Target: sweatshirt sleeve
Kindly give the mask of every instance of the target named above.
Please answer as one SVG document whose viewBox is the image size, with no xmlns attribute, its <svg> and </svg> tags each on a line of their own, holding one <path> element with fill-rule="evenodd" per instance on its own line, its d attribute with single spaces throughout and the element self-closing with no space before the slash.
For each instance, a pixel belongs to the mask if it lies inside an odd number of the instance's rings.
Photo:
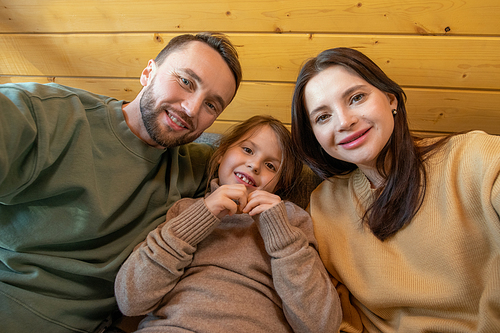
<svg viewBox="0 0 500 333">
<path fill-rule="evenodd" d="M 317 243 L 313 233 L 312 221 L 308 213 L 294 204 L 281 202 L 281 203 L 262 213 L 258 218 L 258 226 L 264 241 L 267 253 L 271 256 L 272 274 L 275 287 L 283 302 L 283 310 L 288 321 L 295 332 L 337 332 L 341 322 L 341 314 L 339 297 L 321 260 L 317 251 Z"/>
<path fill-rule="evenodd" d="M 2 86 L 0 91 L 0 202 L 3 202 L 3 197 L 11 194 L 28 183 L 32 178 L 37 160 L 37 128 L 35 116 L 28 96 L 19 89 L 15 89 L 14 87 Z"/>
<path fill-rule="evenodd" d="M 185 268 L 191 263 L 197 244 L 213 231 L 220 221 L 217 217 L 212 214 L 204 204 L 204 199 L 181 199 L 168 211 L 166 221 L 148 234 L 145 241 L 139 244 L 120 269 L 117 275 L 115 283 L 115 292 L 118 305 L 122 313 L 129 316 L 144 315 L 155 309 L 166 294 L 172 290 L 184 272 Z"/>
</svg>

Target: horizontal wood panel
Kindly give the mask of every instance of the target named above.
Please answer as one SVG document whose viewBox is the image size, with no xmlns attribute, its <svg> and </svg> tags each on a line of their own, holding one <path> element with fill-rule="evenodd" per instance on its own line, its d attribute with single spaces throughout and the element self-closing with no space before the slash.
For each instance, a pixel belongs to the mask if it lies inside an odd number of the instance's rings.
<svg viewBox="0 0 500 333">
<path fill-rule="evenodd" d="M 500 35 L 500 3 L 496 0 L 435 0 L 431 1 L 411 0 L 360 1 L 342 0 L 289 0 L 271 1 L 267 0 L 253 1 L 242 0 L 220 1 L 192 0 L 177 1 L 169 0 L 143 1 L 105 0 L 2 0 L 0 11 L 0 32 L 122 32 L 126 31 L 147 32 L 221 31 L 244 32 L 321 32 L 437 35 L 441 34 L 456 35 Z"/>
<path fill-rule="evenodd" d="M 480 129 L 492 134 L 500 135 L 500 92 L 492 91 L 476 91 L 404 88 L 408 97 L 407 108 L 409 115 L 411 130 L 426 132 L 450 132 L 474 129 Z M 243 82 L 234 100 L 209 130 L 210 132 L 221 133 L 231 125 L 244 120 L 256 114 L 271 114 L 285 123 L 290 125 L 291 119 L 290 110 L 294 84 Z M 84 79 L 32 77 L 0 77 L 0 83 L 31 81 L 45 83 L 49 80 L 59 83 L 130 101 L 135 97 L 142 87 L 137 80 L 127 79 L 121 80 L 99 79 L 88 80 Z"/>
<path fill-rule="evenodd" d="M 322 35 L 294 34 L 272 35 L 246 34 L 229 34 L 240 54 L 244 80 L 256 81 L 295 82 L 299 70 L 304 61 L 325 49 L 340 46 L 351 47 L 361 50 L 375 61 L 390 77 L 401 85 L 417 87 L 439 87 L 485 89 L 500 89 L 500 38 L 484 37 L 369 36 L 361 35 Z M 154 58 L 157 54 L 175 34 L 134 34 L 54 34 L 48 35 L 26 34 L 0 35 L 0 75 L 26 75 L 92 77 L 138 77 L 150 58 Z"/>
</svg>

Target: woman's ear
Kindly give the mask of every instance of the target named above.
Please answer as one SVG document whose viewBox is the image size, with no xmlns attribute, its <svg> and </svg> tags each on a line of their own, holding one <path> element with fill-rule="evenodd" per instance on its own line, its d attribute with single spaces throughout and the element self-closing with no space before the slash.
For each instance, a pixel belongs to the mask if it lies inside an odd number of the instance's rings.
<svg viewBox="0 0 500 333">
<path fill-rule="evenodd" d="M 141 85 L 145 87 L 149 85 L 156 71 L 156 62 L 152 59 L 148 61 L 148 63 L 147 67 L 143 70 L 141 74 L 140 81 Z"/>
<path fill-rule="evenodd" d="M 390 104 L 391 110 L 396 109 L 397 111 L 398 101 L 395 95 L 391 93 L 386 93 L 386 95 Z"/>
</svg>

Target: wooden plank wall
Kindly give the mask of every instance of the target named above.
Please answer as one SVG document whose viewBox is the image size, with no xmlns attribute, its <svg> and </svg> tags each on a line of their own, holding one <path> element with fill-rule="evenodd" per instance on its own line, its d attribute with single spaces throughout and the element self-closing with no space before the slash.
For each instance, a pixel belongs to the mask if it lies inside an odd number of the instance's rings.
<svg viewBox="0 0 500 333">
<path fill-rule="evenodd" d="M 294 0 L 271 1 L 231 0 L 224 1 L 182 0 L 141 1 L 120 0 L 0 0 L 0 83 L 29 81 L 44 82 L 52 81 L 127 100 L 132 100 L 141 88 L 138 78 L 147 61 L 159 52 L 173 36 L 187 32 L 218 31 L 227 33 L 238 49 L 243 68 L 243 83 L 234 101 L 208 131 L 219 133 L 254 114 L 272 114 L 289 125 L 292 90 L 297 74 L 304 61 L 325 49 L 340 46 L 352 47 L 361 50 L 381 66 L 391 78 L 403 86 L 408 96 L 408 108 L 412 129 L 428 135 L 472 129 L 480 129 L 500 135 L 500 2 L 496 0 Z"/>
</svg>

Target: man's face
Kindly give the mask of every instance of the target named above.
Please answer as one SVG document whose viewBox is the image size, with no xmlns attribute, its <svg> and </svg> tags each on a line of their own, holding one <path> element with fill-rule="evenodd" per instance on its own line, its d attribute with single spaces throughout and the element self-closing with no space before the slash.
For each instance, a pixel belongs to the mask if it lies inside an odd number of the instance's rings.
<svg viewBox="0 0 500 333">
<path fill-rule="evenodd" d="M 235 94 L 236 85 L 233 73 L 220 54 L 205 43 L 193 41 L 169 54 L 158 68 L 154 61 L 150 61 L 141 78 L 144 86 L 144 90 L 140 102 L 140 108 L 144 126 L 146 141 L 153 146 L 172 147 L 191 142 L 201 135 L 203 131 L 207 129 L 227 106 Z"/>
</svg>

